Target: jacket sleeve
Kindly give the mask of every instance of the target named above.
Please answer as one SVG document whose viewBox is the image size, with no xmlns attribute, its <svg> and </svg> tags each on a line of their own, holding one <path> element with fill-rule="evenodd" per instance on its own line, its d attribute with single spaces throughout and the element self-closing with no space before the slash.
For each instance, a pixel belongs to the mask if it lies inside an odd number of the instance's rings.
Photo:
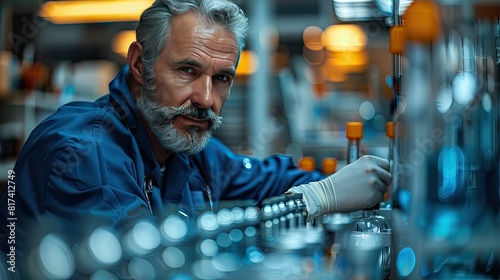
<svg viewBox="0 0 500 280">
<path fill-rule="evenodd" d="M 253 200 L 259 203 L 264 199 L 268 197 L 280 195 L 293 186 L 313 181 L 317 181 L 325 177 L 322 173 L 316 171 L 312 172 L 303 171 L 297 168 L 290 156 L 284 155 L 273 155 L 263 159 L 243 155 L 239 155 L 232 152 L 217 139 L 212 139 L 207 147 L 202 154 L 202 159 L 208 171 L 214 195 L 222 200 Z"/>
<path fill-rule="evenodd" d="M 83 241 L 99 226 L 113 227 L 118 238 L 139 220 L 147 219 L 154 223 L 158 221 L 149 212 L 142 189 L 142 179 L 131 157 L 116 145 L 90 137 L 83 137 L 80 130 L 80 136 L 73 135 L 62 140 L 54 140 L 51 135 L 35 144 L 29 143 L 16 164 L 15 170 L 16 176 L 16 261 L 20 270 L 28 269 L 28 256 L 40 243 L 41 239 L 49 233 L 58 235 L 70 246 Z M 62 139 L 58 136 L 54 139 Z"/>
</svg>

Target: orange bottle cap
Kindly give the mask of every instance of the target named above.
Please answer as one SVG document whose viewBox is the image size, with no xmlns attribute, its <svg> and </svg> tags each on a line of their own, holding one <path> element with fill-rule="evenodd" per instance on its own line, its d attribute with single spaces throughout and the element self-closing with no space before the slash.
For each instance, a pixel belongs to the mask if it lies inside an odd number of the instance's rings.
<svg viewBox="0 0 500 280">
<path fill-rule="evenodd" d="M 394 138 L 395 134 L 394 127 L 394 123 L 392 122 L 387 122 L 386 125 L 386 136 L 390 138 Z"/>
<path fill-rule="evenodd" d="M 390 43 L 389 50 L 391 54 L 401 54 L 404 52 L 405 42 L 405 30 L 403 26 L 392 26 L 390 30 Z"/>
<path fill-rule="evenodd" d="M 309 156 L 305 156 L 300 159 L 298 166 L 299 168 L 305 171 L 314 171 L 316 167 L 315 166 L 315 162 L 314 158 Z"/>
<path fill-rule="evenodd" d="M 363 138 L 363 126 L 362 122 L 347 122 L 346 125 L 346 138 L 353 140 L 358 140 Z"/>
<path fill-rule="evenodd" d="M 337 162 L 338 161 L 334 158 L 330 158 L 326 157 L 328 158 L 324 158 L 322 162 L 322 170 L 323 174 L 328 175 L 332 174 L 336 172 Z"/>
</svg>

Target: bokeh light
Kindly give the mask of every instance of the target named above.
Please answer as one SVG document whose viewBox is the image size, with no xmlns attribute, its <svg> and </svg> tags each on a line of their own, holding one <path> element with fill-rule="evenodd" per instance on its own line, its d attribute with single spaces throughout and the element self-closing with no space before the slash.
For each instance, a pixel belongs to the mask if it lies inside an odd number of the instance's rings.
<svg viewBox="0 0 500 280">
<path fill-rule="evenodd" d="M 160 230 L 161 234 L 167 241 L 174 242 L 178 242 L 184 240 L 188 232 L 188 228 L 185 221 L 180 218 L 181 217 L 175 216 L 169 216 L 161 225 Z"/>
<path fill-rule="evenodd" d="M 309 49 L 314 51 L 321 50 L 323 47 L 321 40 L 321 38 L 323 31 L 322 29 L 316 26 L 309 26 L 304 30 L 303 35 L 303 42 L 305 46 Z"/>
<path fill-rule="evenodd" d="M 415 267 L 416 261 L 416 257 L 414 251 L 409 247 L 404 247 L 399 253 L 396 260 L 396 266 L 399 276 L 406 277 L 410 275 L 414 269 Z"/>
<path fill-rule="evenodd" d="M 122 255 L 122 249 L 120 243 L 118 239 L 113 233 L 108 230 L 104 228 L 98 228 L 93 231 L 89 238 L 88 245 L 89 252 L 95 261 L 100 264 L 105 266 L 112 265 L 118 262 Z"/>
<path fill-rule="evenodd" d="M 160 245 L 161 239 L 160 234 L 157 228 L 151 223 L 147 221 L 140 221 L 133 227 L 131 231 L 126 234 L 124 240 L 124 248 L 130 253 L 134 255 L 139 256 L 145 255 L 150 252 L 156 248 Z"/>
<path fill-rule="evenodd" d="M 363 29 L 357 25 L 353 24 L 338 24 L 328 26 L 323 32 L 321 38 L 322 45 L 327 49 L 331 51 L 344 52 L 355 52 L 364 50 L 366 46 L 367 42 L 367 37 Z"/>
<path fill-rule="evenodd" d="M 175 247 L 166 247 L 162 254 L 162 258 L 165 264 L 170 267 L 174 269 L 176 269 L 180 268 L 184 266 L 186 262 L 186 257 L 184 253 L 179 249 Z"/>
<path fill-rule="evenodd" d="M 43 274 L 42 278 L 57 279 L 66 279 L 71 277 L 75 270 L 75 259 L 68 245 L 56 234 L 47 234 L 42 240 L 39 246 L 37 257 L 40 270 Z"/>
</svg>

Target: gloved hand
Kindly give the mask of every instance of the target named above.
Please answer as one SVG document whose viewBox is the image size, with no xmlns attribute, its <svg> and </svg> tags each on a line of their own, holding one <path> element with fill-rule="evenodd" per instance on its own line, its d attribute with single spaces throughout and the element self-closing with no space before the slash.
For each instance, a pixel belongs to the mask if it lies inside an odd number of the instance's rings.
<svg viewBox="0 0 500 280">
<path fill-rule="evenodd" d="M 342 168 L 332 175 L 320 181 L 308 183 L 293 187 L 286 192 L 289 193 L 302 193 L 308 213 L 308 221 L 311 221 L 322 215 L 327 213 L 342 212 L 347 213 L 371 207 L 384 200 L 384 194 L 391 183 L 391 175 L 389 171 L 390 166 L 388 161 L 379 157 L 364 155 L 354 162 Z"/>
</svg>

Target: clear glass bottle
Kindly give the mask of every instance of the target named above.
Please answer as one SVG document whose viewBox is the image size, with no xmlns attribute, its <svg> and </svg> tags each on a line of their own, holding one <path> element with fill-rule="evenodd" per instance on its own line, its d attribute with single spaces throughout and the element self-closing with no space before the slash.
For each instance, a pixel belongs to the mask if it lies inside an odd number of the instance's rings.
<svg viewBox="0 0 500 280">
<path fill-rule="evenodd" d="M 389 223 L 387 218 L 379 214 L 377 210 L 373 209 L 364 209 L 361 216 L 357 218 L 353 221 L 353 230 L 357 232 L 371 232 L 375 233 L 388 232 L 389 230 Z"/>
</svg>

